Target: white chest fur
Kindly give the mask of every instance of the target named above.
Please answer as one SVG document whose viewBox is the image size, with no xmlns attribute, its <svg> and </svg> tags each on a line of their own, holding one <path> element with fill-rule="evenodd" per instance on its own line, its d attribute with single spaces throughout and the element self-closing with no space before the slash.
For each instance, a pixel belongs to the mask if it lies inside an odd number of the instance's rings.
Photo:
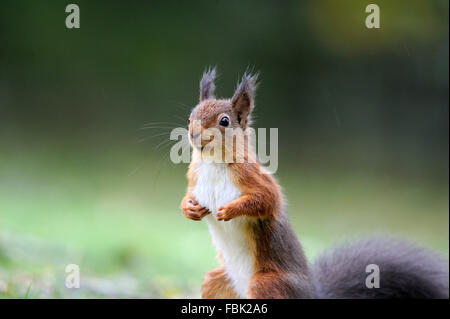
<svg viewBox="0 0 450 319">
<path fill-rule="evenodd" d="M 238 217 L 226 222 L 216 220 L 217 209 L 221 206 L 226 204 L 239 197 L 242 194 L 230 179 L 225 164 L 219 163 L 207 163 L 203 162 L 198 164 L 197 171 L 197 183 L 192 193 L 200 205 L 208 208 L 213 213 L 205 218 L 207 222 L 213 243 L 222 256 L 227 274 L 233 285 L 235 292 L 242 298 L 246 298 L 249 282 L 253 272 L 253 265 L 245 232 L 245 225 L 247 221 L 245 217 Z"/>
</svg>

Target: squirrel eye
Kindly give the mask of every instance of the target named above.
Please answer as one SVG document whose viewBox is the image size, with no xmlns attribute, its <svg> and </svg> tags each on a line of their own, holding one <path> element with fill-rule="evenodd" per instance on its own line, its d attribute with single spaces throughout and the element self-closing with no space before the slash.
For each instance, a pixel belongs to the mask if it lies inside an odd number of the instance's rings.
<svg viewBox="0 0 450 319">
<path fill-rule="evenodd" d="M 221 118 L 219 124 L 220 125 L 226 127 L 229 125 L 229 118 L 225 116 Z"/>
</svg>

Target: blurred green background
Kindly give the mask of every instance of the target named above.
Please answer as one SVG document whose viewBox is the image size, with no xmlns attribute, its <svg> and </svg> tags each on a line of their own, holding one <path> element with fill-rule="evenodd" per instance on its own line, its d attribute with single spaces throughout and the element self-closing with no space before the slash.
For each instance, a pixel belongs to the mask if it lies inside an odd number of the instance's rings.
<svg viewBox="0 0 450 319">
<path fill-rule="evenodd" d="M 198 297 L 203 273 L 217 264 L 205 223 L 184 220 L 178 207 L 186 186 L 186 164 L 174 165 L 169 159 L 168 133 L 172 127 L 185 126 L 190 109 L 197 103 L 200 74 L 209 65 L 218 65 L 217 95 L 229 98 L 240 75 L 250 66 L 262 74 L 256 104 L 255 127 L 279 127 L 279 167 L 277 175 L 288 201 L 290 218 L 310 260 L 322 250 L 345 239 L 374 234 L 394 234 L 439 251 L 448 259 L 449 247 L 449 23 L 449 1 L 395 0 L 245 1 L 76 1 L 81 10 L 81 29 L 65 29 L 65 1 L 4 1 L 0 7 L 0 297 Z M 67 289 L 64 285 L 66 264 L 77 263 L 81 270 L 81 289 Z M 365 8 L 371 2 L 381 6 L 381 29 L 365 28 Z M 158 128 L 142 129 L 147 122 Z"/>
</svg>

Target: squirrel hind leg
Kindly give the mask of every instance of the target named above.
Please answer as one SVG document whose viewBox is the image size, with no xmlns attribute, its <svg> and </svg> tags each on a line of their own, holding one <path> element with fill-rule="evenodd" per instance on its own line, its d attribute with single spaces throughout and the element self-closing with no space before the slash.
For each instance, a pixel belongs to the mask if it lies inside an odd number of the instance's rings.
<svg viewBox="0 0 450 319">
<path fill-rule="evenodd" d="M 207 272 L 203 280 L 201 288 L 201 292 L 202 298 L 207 299 L 238 299 L 239 297 L 235 292 L 226 274 L 223 266 L 214 269 Z"/>
<path fill-rule="evenodd" d="M 309 299 L 314 297 L 313 289 L 308 279 L 297 275 L 285 273 L 278 273 L 273 271 L 267 272 L 260 271 L 254 274 L 250 282 L 248 292 L 247 294 L 249 299 Z"/>
</svg>

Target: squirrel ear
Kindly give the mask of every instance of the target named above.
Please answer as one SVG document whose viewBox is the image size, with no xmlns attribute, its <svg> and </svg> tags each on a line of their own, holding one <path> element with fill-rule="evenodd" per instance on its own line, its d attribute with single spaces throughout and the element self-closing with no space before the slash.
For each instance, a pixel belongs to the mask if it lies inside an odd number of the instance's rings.
<svg viewBox="0 0 450 319">
<path fill-rule="evenodd" d="M 240 83 L 238 83 L 237 88 L 231 100 L 233 110 L 237 113 L 239 122 L 245 127 L 249 115 L 252 111 L 254 106 L 254 102 L 255 92 L 257 87 L 258 73 L 253 74 L 245 72 Z"/>
<path fill-rule="evenodd" d="M 214 98 L 215 85 L 214 82 L 216 75 L 216 67 L 212 68 L 208 68 L 203 74 L 202 78 L 200 82 L 200 102 L 207 99 Z"/>
</svg>

